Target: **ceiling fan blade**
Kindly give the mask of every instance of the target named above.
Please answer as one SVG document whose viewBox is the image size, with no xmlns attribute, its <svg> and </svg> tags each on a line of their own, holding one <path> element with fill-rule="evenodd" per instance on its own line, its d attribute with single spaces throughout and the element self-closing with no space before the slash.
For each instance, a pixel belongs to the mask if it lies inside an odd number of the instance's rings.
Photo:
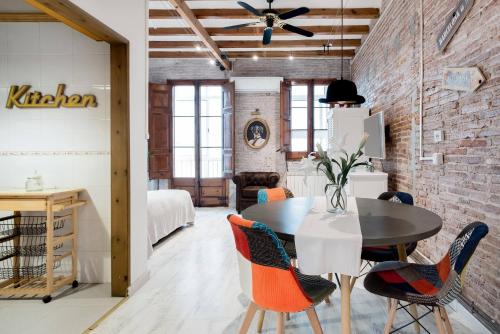
<svg viewBox="0 0 500 334">
<path fill-rule="evenodd" d="M 263 40 L 263 45 L 267 45 L 270 44 L 271 40 L 272 32 L 273 32 L 273 28 L 269 27 L 267 27 L 264 29 Z"/>
<path fill-rule="evenodd" d="M 237 1 L 238 4 L 245 9 L 250 12 L 257 16 L 262 16 L 263 14 L 261 12 L 250 5 L 242 1 Z"/>
<path fill-rule="evenodd" d="M 283 13 L 279 14 L 278 17 L 283 20 L 289 19 L 294 17 L 308 13 L 310 11 L 309 8 L 303 7 L 299 7 L 301 8 L 294 9 L 290 11 Z"/>
<path fill-rule="evenodd" d="M 230 26 L 225 27 L 222 29 L 237 29 L 258 24 L 259 23 L 261 22 L 252 22 L 250 23 L 241 24 Z"/>
<path fill-rule="evenodd" d="M 282 27 L 282 29 L 292 32 L 308 37 L 311 37 L 315 34 L 311 32 L 297 27 L 289 24 L 284 24 Z"/>
</svg>

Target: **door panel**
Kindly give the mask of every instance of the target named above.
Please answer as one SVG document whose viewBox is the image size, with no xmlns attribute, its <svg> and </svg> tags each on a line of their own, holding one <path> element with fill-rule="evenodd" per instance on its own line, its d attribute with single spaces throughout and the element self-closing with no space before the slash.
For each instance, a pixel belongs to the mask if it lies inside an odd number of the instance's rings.
<svg viewBox="0 0 500 334">
<path fill-rule="evenodd" d="M 226 178 L 230 178 L 234 175 L 235 161 L 234 148 L 235 150 L 235 119 L 234 115 L 235 95 L 235 86 L 234 82 L 229 82 L 223 86 L 223 99 L 222 103 L 223 113 L 223 160 L 222 158 L 223 166 L 223 173 Z"/>
<path fill-rule="evenodd" d="M 171 139 L 172 127 L 171 89 L 169 84 L 149 84 L 149 139 L 148 143 L 149 149 L 149 175 L 150 179 L 167 179 L 172 177 L 172 143 Z"/>
<path fill-rule="evenodd" d="M 200 206 L 227 206 L 228 199 L 226 186 L 227 180 L 225 179 L 216 178 L 212 179 L 200 179 Z"/>
<path fill-rule="evenodd" d="M 228 202 L 227 189 L 227 181 L 224 177 L 232 174 L 234 166 L 234 118 L 233 114 L 234 92 L 234 83 L 224 85 L 220 82 L 212 84 L 205 82 L 193 82 L 188 90 L 189 82 L 183 82 L 184 87 L 177 92 L 178 86 L 174 86 L 174 117 L 175 121 L 174 160 L 174 173 L 175 177 L 172 181 L 172 188 L 185 190 L 190 193 L 195 206 L 227 206 Z M 189 106 L 185 102 L 190 101 Z M 194 130 L 191 124 L 195 125 Z"/>
<path fill-rule="evenodd" d="M 196 189 L 195 185 L 196 183 L 196 179 L 194 178 L 174 178 L 173 180 L 172 178 L 171 188 L 174 189 L 178 189 L 188 191 L 190 194 L 194 205 L 197 206 L 196 195 Z"/>
</svg>

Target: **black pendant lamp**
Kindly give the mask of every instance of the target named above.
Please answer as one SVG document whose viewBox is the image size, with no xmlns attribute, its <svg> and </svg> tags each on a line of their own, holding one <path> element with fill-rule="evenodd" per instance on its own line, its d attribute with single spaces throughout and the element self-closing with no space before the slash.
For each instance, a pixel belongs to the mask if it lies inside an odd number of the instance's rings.
<svg viewBox="0 0 500 334">
<path fill-rule="evenodd" d="M 357 94 L 357 88 L 354 82 L 347 80 L 343 80 L 343 0 L 341 0 L 341 79 L 332 81 L 329 85 L 327 89 L 327 93 L 325 98 L 318 99 L 320 103 L 337 104 L 347 105 L 352 104 L 361 104 L 365 102 L 365 98 Z"/>
</svg>

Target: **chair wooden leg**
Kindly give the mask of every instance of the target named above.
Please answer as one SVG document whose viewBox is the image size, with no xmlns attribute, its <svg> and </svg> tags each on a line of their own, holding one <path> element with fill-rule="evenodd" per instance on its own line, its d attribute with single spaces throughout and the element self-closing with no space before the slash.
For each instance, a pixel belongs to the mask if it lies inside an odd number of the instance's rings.
<svg viewBox="0 0 500 334">
<path fill-rule="evenodd" d="M 309 319 L 314 334 L 323 334 L 323 331 L 321 325 L 314 307 L 312 307 L 308 309 L 307 308 L 306 313 Z"/>
<path fill-rule="evenodd" d="M 284 313 L 280 313 L 282 312 L 278 313 L 277 314 L 277 328 L 276 333 L 279 334 L 283 334 L 285 333 L 284 328 L 285 328 L 284 321 Z"/>
<path fill-rule="evenodd" d="M 437 329 L 439 334 L 446 334 L 445 329 L 444 331 L 443 321 L 441 317 L 440 309 L 437 307 L 434 308 L 434 313 L 436 325 Z"/>
<path fill-rule="evenodd" d="M 388 334 L 391 331 L 395 317 L 397 308 L 397 300 L 395 299 L 389 299 L 390 309 L 389 308 L 388 319 L 384 329 L 384 334 Z"/>
<path fill-rule="evenodd" d="M 257 328 L 257 332 L 260 333 L 262 333 L 263 324 L 265 315 L 265 310 L 261 310 L 259 316 L 258 324 Z"/>
<path fill-rule="evenodd" d="M 286 317 L 285 317 L 288 322 L 290 319 L 290 313 L 287 312 L 286 315 Z"/>
<path fill-rule="evenodd" d="M 444 322 L 446 328 L 447 334 L 453 334 L 453 330 L 446 310 L 445 307 L 441 306 L 439 307 L 443 322 Z"/>
<path fill-rule="evenodd" d="M 351 281 L 350 282 L 350 287 L 351 293 L 357 280 L 357 277 L 352 277 Z"/>
<path fill-rule="evenodd" d="M 258 308 L 256 304 L 252 302 L 250 302 L 243 322 L 240 329 L 239 334 L 245 334 L 247 333 L 254 316 Z"/>
<path fill-rule="evenodd" d="M 333 281 L 333 273 L 328 273 L 328 279 L 329 281 Z M 332 303 L 331 302 L 329 297 L 328 295 L 325 299 L 325 303 L 328 304 Z"/>
<path fill-rule="evenodd" d="M 406 247 L 404 244 L 398 244 L 397 247 L 398 254 L 399 258 L 399 261 L 404 262 L 408 262 L 407 260 Z M 418 317 L 417 305 L 413 304 L 409 306 L 410 312 L 415 319 L 419 318 Z M 420 333 L 420 325 L 416 322 L 415 321 L 414 326 L 416 333 Z"/>
</svg>

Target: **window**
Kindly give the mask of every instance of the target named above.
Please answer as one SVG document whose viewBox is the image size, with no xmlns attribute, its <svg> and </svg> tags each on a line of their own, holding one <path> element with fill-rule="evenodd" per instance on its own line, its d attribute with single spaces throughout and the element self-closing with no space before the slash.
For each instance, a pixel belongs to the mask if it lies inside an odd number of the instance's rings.
<svg viewBox="0 0 500 334">
<path fill-rule="evenodd" d="M 328 134 L 327 117 L 329 109 L 329 105 L 320 103 L 319 99 L 326 96 L 326 92 L 329 82 L 334 79 L 326 80 L 295 80 L 285 81 L 282 85 L 282 109 L 281 113 L 282 145 L 287 154 L 287 159 L 297 159 L 307 155 L 309 153 L 316 150 L 316 144 L 320 143 L 325 150 L 328 149 Z"/>
<path fill-rule="evenodd" d="M 173 172 L 175 178 L 195 178 L 197 174 L 201 178 L 223 178 L 223 89 L 222 85 L 211 84 L 207 85 L 199 84 L 173 84 L 173 157 L 174 165 Z"/>
<path fill-rule="evenodd" d="M 223 176 L 222 157 L 223 157 L 222 138 L 223 131 L 222 126 L 222 86 L 200 86 L 200 101 L 201 105 L 200 120 L 200 169 L 201 178 L 220 178 Z"/>
<path fill-rule="evenodd" d="M 191 85 L 187 86 L 179 86 L 173 86 L 173 120 L 174 138 L 173 142 L 174 154 L 174 177 L 181 178 L 195 178 L 195 148 L 195 86 Z"/>
</svg>

